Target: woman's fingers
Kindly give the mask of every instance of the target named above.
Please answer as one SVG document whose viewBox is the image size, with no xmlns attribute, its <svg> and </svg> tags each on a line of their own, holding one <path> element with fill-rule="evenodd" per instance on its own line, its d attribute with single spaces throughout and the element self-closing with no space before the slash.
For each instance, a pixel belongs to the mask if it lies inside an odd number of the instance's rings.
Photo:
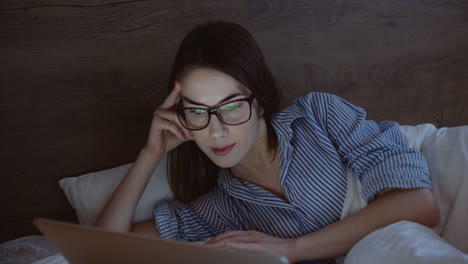
<svg viewBox="0 0 468 264">
<path fill-rule="evenodd" d="M 223 246 L 224 245 L 227 243 L 251 243 L 258 242 L 257 239 L 254 238 L 250 236 L 231 236 L 215 242 L 207 244 L 208 245 L 216 246 L 217 245 Z"/>
<path fill-rule="evenodd" d="M 156 122 L 158 123 L 158 127 L 159 127 L 164 130 L 168 130 L 178 137 L 182 140 L 187 140 L 187 137 L 184 135 L 183 130 L 178 127 L 175 123 L 158 116 L 155 121 Z"/>
<path fill-rule="evenodd" d="M 183 127 L 180 121 L 175 112 L 170 110 L 159 109 L 154 113 L 169 121 L 175 122 L 178 126 L 179 130 L 183 132 L 187 139 L 189 139 L 194 138 L 191 132 Z"/>
<path fill-rule="evenodd" d="M 207 244 L 214 244 L 227 239 L 233 239 L 237 241 L 251 241 L 257 238 L 256 237 L 251 231 L 227 231 L 213 238 L 206 243 Z"/>
<path fill-rule="evenodd" d="M 192 139 L 193 137 L 192 133 L 188 130 L 183 127 L 178 118 L 176 113 L 170 109 L 176 104 L 177 104 L 180 99 L 180 92 L 181 88 L 180 84 L 177 80 L 173 89 L 169 95 L 153 114 L 161 116 L 163 120 L 164 119 L 168 121 L 173 122 L 177 124 L 177 129 L 184 135 L 183 139 L 185 140 Z M 174 130 L 169 130 L 172 131 Z"/>
<path fill-rule="evenodd" d="M 179 82 L 175 82 L 174 87 L 168 96 L 164 101 L 153 113 L 153 118 L 147 142 L 145 147 L 153 153 L 166 153 L 178 146 L 183 142 L 194 139 L 192 133 L 188 130 L 184 128 L 180 122 L 174 109 L 177 103 L 181 101 L 180 95 L 181 87 Z"/>
<path fill-rule="evenodd" d="M 175 85 L 173 89 L 169 95 L 161 105 L 161 108 L 166 109 L 168 109 L 175 105 L 178 101 L 178 99 L 180 95 L 180 91 L 181 89 L 180 84 L 179 82 L 175 82 Z"/>
</svg>

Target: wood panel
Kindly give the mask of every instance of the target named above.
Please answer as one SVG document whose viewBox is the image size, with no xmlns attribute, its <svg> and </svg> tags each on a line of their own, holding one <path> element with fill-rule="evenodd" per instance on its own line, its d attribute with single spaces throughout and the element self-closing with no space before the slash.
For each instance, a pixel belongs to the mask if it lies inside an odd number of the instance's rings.
<svg viewBox="0 0 468 264">
<path fill-rule="evenodd" d="M 258 41 L 271 68 L 283 90 L 283 106 L 290 104 L 293 99 L 310 91 L 323 91 L 337 94 L 366 109 L 371 120 L 392 120 L 411 125 L 429 122 L 439 126 L 468 125 L 468 115 L 465 101 L 468 97 L 468 1 L 406 0 L 277 1 L 159 1 L 1 1 L 0 3 L 0 136 L 2 140 L 0 151 L 0 199 L 4 203 L 0 215 L 0 242 L 21 236 L 37 233 L 30 223 L 32 217 L 40 216 L 71 221 L 77 221 L 56 181 L 62 178 L 113 167 L 133 161 L 145 141 L 153 112 L 166 96 L 167 79 L 177 47 L 186 32 L 194 25 L 209 19 L 221 19 L 237 22 L 246 27 Z"/>
</svg>

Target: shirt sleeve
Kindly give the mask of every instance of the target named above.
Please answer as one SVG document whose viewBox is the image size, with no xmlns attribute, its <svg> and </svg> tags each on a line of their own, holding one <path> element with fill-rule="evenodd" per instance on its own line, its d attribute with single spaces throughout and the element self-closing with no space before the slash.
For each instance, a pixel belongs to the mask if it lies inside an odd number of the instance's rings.
<svg viewBox="0 0 468 264">
<path fill-rule="evenodd" d="M 344 163 L 350 167 L 354 176 L 362 183 L 362 196 L 370 202 L 375 199 L 375 195 L 385 188 L 402 188 L 406 189 L 421 188 L 431 188 L 428 166 L 424 156 L 417 150 L 407 147 L 402 136 L 398 123 L 393 121 L 383 121 L 379 123 L 366 119 L 366 111 L 362 108 L 354 105 L 336 95 L 321 93 L 312 104 L 316 107 L 320 105 L 325 106 L 326 111 L 317 108 L 317 113 L 323 117 L 326 132 Z"/>
<path fill-rule="evenodd" d="M 158 230 L 162 239 L 166 239 L 189 242 L 205 240 L 218 235 L 227 230 L 235 228 L 229 225 L 230 221 L 226 216 L 231 214 L 228 212 L 224 214 L 219 211 L 219 203 L 223 196 L 218 189 L 202 196 L 190 204 L 174 200 L 169 201 L 165 200 L 159 202 L 154 206 L 153 216 Z"/>
</svg>

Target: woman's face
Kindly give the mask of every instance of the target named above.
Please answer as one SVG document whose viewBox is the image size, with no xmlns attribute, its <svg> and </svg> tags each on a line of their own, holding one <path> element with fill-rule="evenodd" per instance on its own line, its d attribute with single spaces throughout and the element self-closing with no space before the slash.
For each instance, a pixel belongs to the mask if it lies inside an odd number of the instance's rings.
<svg viewBox="0 0 468 264">
<path fill-rule="evenodd" d="M 216 115 L 212 114 L 209 123 L 207 127 L 201 130 L 192 131 L 195 141 L 199 147 L 214 163 L 223 168 L 229 168 L 237 165 L 249 151 L 258 139 L 258 134 L 259 122 L 263 117 L 263 109 L 259 107 L 256 98 L 252 102 L 252 113 L 249 121 L 239 125 L 230 126 L 221 122 Z M 235 79 L 228 75 L 219 71 L 208 68 L 198 68 L 191 71 L 180 80 L 181 88 L 181 97 L 184 107 L 194 107 L 207 109 L 209 107 L 217 106 L 221 103 L 237 99 L 247 98 L 253 93 Z M 227 147 L 233 145 L 229 152 L 220 152 L 215 150 Z"/>
</svg>

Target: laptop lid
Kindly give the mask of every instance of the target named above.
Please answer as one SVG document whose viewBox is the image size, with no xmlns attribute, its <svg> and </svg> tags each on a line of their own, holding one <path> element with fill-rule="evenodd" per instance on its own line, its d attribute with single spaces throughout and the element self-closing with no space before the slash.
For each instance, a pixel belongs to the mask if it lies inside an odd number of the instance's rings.
<svg viewBox="0 0 468 264">
<path fill-rule="evenodd" d="M 86 226 L 41 218 L 35 218 L 33 221 L 34 225 L 43 233 L 51 244 L 55 246 L 68 261 L 73 264 L 132 263 L 144 263 L 203 264 L 219 263 L 226 264 L 243 264 L 247 263 L 270 264 L 283 264 L 288 262 L 285 257 L 275 257 L 256 254 L 248 252 L 224 248 L 212 248 L 196 244 L 165 240 L 148 235 L 130 233 L 114 232 L 91 226 Z"/>
</svg>

